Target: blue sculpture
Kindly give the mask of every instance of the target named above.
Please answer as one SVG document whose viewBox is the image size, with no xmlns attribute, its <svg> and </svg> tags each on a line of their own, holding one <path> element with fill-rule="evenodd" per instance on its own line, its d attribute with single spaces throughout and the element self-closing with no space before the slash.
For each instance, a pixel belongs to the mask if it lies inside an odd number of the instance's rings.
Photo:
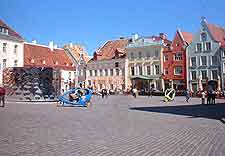
<svg viewBox="0 0 225 156">
<path fill-rule="evenodd" d="M 59 101 L 62 105 L 63 106 L 81 106 L 86 107 L 90 102 L 92 95 L 92 90 L 88 89 L 84 88 L 86 89 L 80 88 L 75 88 L 73 89 L 72 89 L 66 92 L 62 95 L 58 97 Z"/>
</svg>

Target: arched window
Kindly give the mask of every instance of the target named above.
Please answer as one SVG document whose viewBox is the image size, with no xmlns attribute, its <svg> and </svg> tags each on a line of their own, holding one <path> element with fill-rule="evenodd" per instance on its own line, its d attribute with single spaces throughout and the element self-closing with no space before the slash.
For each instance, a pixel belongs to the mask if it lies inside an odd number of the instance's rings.
<svg viewBox="0 0 225 156">
<path fill-rule="evenodd" d="M 207 34 L 206 33 L 202 33 L 201 35 L 201 39 L 203 42 L 207 40 Z"/>
</svg>

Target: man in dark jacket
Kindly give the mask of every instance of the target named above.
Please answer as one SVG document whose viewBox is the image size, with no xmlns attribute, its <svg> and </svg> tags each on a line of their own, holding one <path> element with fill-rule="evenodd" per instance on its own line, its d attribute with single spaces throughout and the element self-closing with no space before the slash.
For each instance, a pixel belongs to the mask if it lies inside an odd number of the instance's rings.
<svg viewBox="0 0 225 156">
<path fill-rule="evenodd" d="M 5 96 L 6 92 L 5 88 L 1 87 L 0 88 L 0 106 L 3 107 L 5 106 Z"/>
</svg>

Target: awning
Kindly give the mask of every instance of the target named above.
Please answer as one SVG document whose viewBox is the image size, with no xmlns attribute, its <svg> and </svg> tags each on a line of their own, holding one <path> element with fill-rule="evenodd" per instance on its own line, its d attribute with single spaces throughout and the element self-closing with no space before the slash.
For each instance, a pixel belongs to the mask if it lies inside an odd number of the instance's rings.
<svg viewBox="0 0 225 156">
<path fill-rule="evenodd" d="M 139 75 L 137 76 L 131 76 L 131 80 L 135 80 L 139 79 L 142 80 L 150 80 L 154 79 L 147 76 Z"/>
</svg>

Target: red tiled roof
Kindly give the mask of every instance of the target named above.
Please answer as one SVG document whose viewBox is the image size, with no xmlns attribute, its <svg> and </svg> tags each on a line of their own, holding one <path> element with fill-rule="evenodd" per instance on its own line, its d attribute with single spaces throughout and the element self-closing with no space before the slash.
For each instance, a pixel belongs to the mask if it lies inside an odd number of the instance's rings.
<svg viewBox="0 0 225 156">
<path fill-rule="evenodd" d="M 218 42 L 221 42 L 221 46 L 225 46 L 225 29 L 216 25 L 207 23 L 207 26 L 214 39 Z"/>
<path fill-rule="evenodd" d="M 20 40 L 24 40 L 23 39 L 20 35 L 7 25 L 1 20 L 0 21 L 0 27 L 3 27 L 8 29 L 8 32 L 9 36 L 15 37 L 16 38 Z"/>
<path fill-rule="evenodd" d="M 32 44 L 26 43 L 24 45 L 24 66 L 41 67 L 51 67 L 64 70 L 75 70 L 75 67 L 71 66 L 73 65 L 73 63 L 67 55 L 64 49 L 57 48 L 52 51 L 51 50 L 50 48 L 46 46 Z M 32 60 L 34 60 L 34 63 L 32 63 Z M 43 64 L 43 61 L 45 61 L 45 64 Z M 58 64 L 55 63 L 58 62 Z"/>
<path fill-rule="evenodd" d="M 120 39 L 116 40 L 110 40 L 105 43 L 99 50 L 98 49 L 96 53 L 97 57 L 97 60 L 113 59 L 111 58 L 115 57 L 116 52 L 119 51 L 117 52 L 122 52 L 124 48 L 128 45 L 129 40 L 127 39 Z"/>
<path fill-rule="evenodd" d="M 187 32 L 181 32 L 184 39 L 184 41 L 185 41 L 189 44 L 192 42 L 193 36 L 191 33 Z"/>
</svg>

